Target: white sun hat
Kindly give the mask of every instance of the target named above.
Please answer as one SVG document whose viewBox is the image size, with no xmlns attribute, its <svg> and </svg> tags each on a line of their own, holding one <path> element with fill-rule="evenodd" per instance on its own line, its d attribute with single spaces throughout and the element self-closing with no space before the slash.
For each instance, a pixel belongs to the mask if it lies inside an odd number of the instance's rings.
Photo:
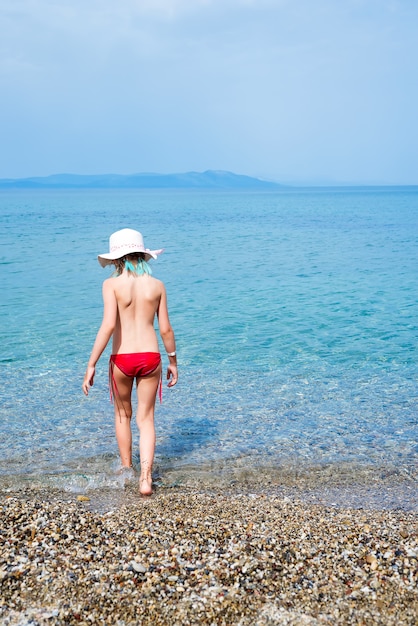
<svg viewBox="0 0 418 626">
<path fill-rule="evenodd" d="M 162 253 L 164 249 L 154 250 L 150 250 L 144 246 L 144 242 L 142 234 L 138 231 L 126 228 L 112 234 L 109 239 L 109 246 L 110 252 L 98 255 L 98 260 L 102 267 L 104 267 L 110 264 L 115 260 L 132 253 L 140 252 L 144 254 L 147 261 L 151 258 L 156 259 L 158 255 Z"/>
</svg>

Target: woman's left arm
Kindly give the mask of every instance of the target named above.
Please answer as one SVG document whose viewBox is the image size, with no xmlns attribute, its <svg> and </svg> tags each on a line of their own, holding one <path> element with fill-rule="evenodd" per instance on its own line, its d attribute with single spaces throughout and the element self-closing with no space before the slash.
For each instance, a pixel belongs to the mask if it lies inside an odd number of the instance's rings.
<svg viewBox="0 0 418 626">
<path fill-rule="evenodd" d="M 101 355 L 105 349 L 114 331 L 117 318 L 117 302 L 115 293 L 112 284 L 111 279 L 106 279 L 103 284 L 103 301 L 104 305 L 103 314 L 103 319 L 95 340 L 85 375 L 82 387 L 85 395 L 88 395 L 88 390 L 94 384 L 95 367 Z"/>
</svg>

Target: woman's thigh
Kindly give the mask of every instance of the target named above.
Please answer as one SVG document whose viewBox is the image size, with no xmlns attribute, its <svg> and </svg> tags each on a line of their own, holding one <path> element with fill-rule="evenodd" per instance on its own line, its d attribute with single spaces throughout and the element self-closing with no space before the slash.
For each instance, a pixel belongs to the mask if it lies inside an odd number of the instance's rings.
<svg viewBox="0 0 418 626">
<path fill-rule="evenodd" d="M 133 378 L 126 375 L 114 364 L 113 369 L 112 391 L 113 391 L 115 411 L 118 415 L 124 415 L 129 418 L 132 416 L 132 406 L 131 399 L 133 383 Z"/>
<path fill-rule="evenodd" d="M 138 420 L 150 414 L 153 416 L 156 397 L 161 378 L 162 363 L 150 374 L 146 376 L 137 378 L 137 388 L 138 410 Z"/>
</svg>

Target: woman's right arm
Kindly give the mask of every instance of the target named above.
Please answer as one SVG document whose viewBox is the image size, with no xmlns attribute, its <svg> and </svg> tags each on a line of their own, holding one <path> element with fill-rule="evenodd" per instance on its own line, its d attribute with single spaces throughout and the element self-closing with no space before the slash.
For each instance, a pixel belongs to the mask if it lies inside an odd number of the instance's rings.
<svg viewBox="0 0 418 626">
<path fill-rule="evenodd" d="M 163 343 L 169 359 L 169 364 L 167 370 L 168 387 L 172 387 L 178 382 L 178 374 L 176 352 L 176 346 L 174 333 L 169 318 L 166 291 L 163 284 L 157 314 L 160 333 Z"/>
</svg>

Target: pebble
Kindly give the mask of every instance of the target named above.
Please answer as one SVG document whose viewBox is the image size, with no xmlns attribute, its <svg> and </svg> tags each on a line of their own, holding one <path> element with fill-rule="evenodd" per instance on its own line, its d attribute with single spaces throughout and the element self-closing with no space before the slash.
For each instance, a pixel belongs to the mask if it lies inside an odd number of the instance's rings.
<svg viewBox="0 0 418 626">
<path fill-rule="evenodd" d="M 191 490 L 160 489 L 152 498 L 136 500 L 115 510 L 95 512 L 90 500 L 67 501 L 50 494 L 48 498 L 35 498 L 33 494 L 8 494 L 2 498 L 0 550 L 0 622 L 6 626 L 54 624 L 58 626 L 82 624 L 149 625 L 250 626 L 281 625 L 296 626 L 382 624 L 386 626 L 411 626 L 417 624 L 418 582 L 418 514 L 413 512 L 352 510 L 306 504 L 289 498 L 251 494 L 209 494 Z"/>
<path fill-rule="evenodd" d="M 140 563 L 135 561 L 131 561 L 130 566 L 135 572 L 143 574 L 144 573 L 147 571 L 147 567 L 146 567 Z"/>
</svg>

